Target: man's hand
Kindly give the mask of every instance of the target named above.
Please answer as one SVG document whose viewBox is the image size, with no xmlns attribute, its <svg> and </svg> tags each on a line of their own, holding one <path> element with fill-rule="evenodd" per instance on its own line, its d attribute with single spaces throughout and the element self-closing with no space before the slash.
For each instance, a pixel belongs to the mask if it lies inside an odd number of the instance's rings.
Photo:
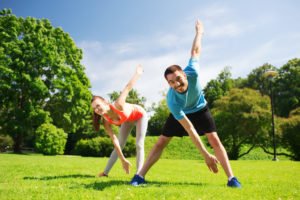
<svg viewBox="0 0 300 200">
<path fill-rule="evenodd" d="M 125 158 L 122 162 L 123 169 L 124 169 L 127 174 L 129 174 L 130 170 L 131 165 L 132 166 L 130 162 L 126 159 Z"/>
<path fill-rule="evenodd" d="M 195 25 L 196 31 L 197 33 L 202 34 L 204 33 L 204 30 L 202 22 L 199 20 L 197 20 Z"/>
<path fill-rule="evenodd" d="M 205 157 L 205 161 L 210 171 L 215 172 L 213 173 L 217 173 L 218 172 L 218 168 L 217 165 L 219 162 L 216 157 L 210 154 L 207 154 L 209 155 Z"/>
</svg>

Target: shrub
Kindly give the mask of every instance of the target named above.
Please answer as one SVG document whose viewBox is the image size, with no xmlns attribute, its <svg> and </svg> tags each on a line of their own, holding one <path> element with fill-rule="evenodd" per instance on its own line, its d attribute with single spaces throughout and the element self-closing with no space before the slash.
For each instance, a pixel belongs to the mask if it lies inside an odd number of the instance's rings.
<svg viewBox="0 0 300 200">
<path fill-rule="evenodd" d="M 0 152 L 4 152 L 8 150 L 12 149 L 13 144 L 13 140 L 10 136 L 6 135 L 0 135 Z"/>
<path fill-rule="evenodd" d="M 291 152 L 293 154 L 293 158 L 298 161 L 300 161 L 300 150 L 299 152 L 300 146 L 300 108 L 299 108 L 290 113 L 292 114 L 291 115 L 282 126 L 283 132 L 283 139 L 285 143 L 286 143 L 288 148 Z"/>
<path fill-rule="evenodd" d="M 114 147 L 110 138 L 106 137 L 95 137 L 97 138 L 87 139 L 82 139 L 77 142 L 74 149 L 74 153 L 78 155 L 84 156 L 105 157 L 109 157 Z M 131 137 L 130 136 L 123 150 L 123 153 L 125 157 L 129 157 L 133 155 L 135 155 L 135 143 L 133 138 Z"/>
<path fill-rule="evenodd" d="M 46 123 L 37 128 L 36 132 L 36 136 L 35 143 L 36 151 L 44 154 L 45 155 L 52 155 L 63 154 L 67 138 L 67 134 L 63 131 L 63 129 L 58 128 L 52 124 Z"/>
</svg>

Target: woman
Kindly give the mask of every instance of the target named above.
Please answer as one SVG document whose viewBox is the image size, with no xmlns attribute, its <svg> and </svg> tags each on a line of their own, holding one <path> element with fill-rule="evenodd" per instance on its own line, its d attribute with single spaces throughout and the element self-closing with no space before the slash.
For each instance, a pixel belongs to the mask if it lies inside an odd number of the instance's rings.
<svg viewBox="0 0 300 200">
<path fill-rule="evenodd" d="M 99 177 L 104 176 L 108 176 L 109 172 L 115 163 L 118 157 L 119 157 L 122 163 L 123 168 L 128 175 L 131 164 L 123 155 L 122 150 L 126 143 L 127 138 L 131 130 L 132 125 L 136 124 L 136 156 L 137 174 L 142 167 L 144 160 L 144 142 L 148 123 L 148 119 L 146 111 L 140 106 L 135 104 L 126 103 L 126 98 L 129 92 L 137 80 L 143 72 L 142 65 L 137 66 L 137 67 L 134 75 L 123 90 L 118 98 L 115 102 L 111 104 L 103 98 L 99 96 L 93 96 L 92 103 L 92 107 L 94 112 L 93 117 L 93 124 L 95 130 L 99 130 L 101 116 L 103 119 L 103 123 L 105 130 L 110 137 L 114 145 L 114 149 L 110 156 L 109 160 L 104 171 L 98 174 Z M 112 129 L 112 125 L 120 126 L 120 131 L 118 139 Z"/>
</svg>

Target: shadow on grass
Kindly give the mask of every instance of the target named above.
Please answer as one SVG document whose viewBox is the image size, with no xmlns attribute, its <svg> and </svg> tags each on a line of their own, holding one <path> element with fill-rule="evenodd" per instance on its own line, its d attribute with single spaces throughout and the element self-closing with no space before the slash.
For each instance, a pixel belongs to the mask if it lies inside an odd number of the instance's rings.
<svg viewBox="0 0 300 200">
<path fill-rule="evenodd" d="M 75 178 L 94 178 L 96 177 L 91 175 L 77 174 L 72 174 L 70 175 L 65 175 L 57 176 L 53 176 L 37 177 L 25 177 L 22 179 L 27 180 L 49 180 L 60 179 Z"/>
<path fill-rule="evenodd" d="M 204 186 L 208 184 L 200 183 L 182 182 L 171 182 L 153 181 L 147 181 L 147 184 L 145 184 L 135 187 L 137 186 L 134 186 L 130 185 L 129 181 L 113 180 L 111 181 L 99 182 L 95 182 L 90 184 L 86 184 L 84 188 L 98 190 L 103 190 L 110 187 L 117 186 L 125 186 L 134 188 L 147 187 L 153 187 L 172 186 Z"/>
<path fill-rule="evenodd" d="M 88 184 L 81 184 L 83 183 L 73 185 L 71 188 L 76 189 L 74 188 L 79 188 L 83 187 L 87 189 L 101 190 L 101 191 L 107 188 L 113 187 L 116 186 L 124 186 L 133 188 L 150 187 L 160 187 L 171 186 L 169 187 L 178 186 L 204 186 L 208 184 L 204 183 L 186 182 L 173 182 L 153 181 L 147 181 L 147 184 L 144 184 L 136 187 L 129 184 L 130 180 L 126 181 L 122 180 L 111 180 L 104 178 L 106 179 L 96 180 L 95 182 Z M 95 179 L 95 176 L 82 174 L 72 174 L 68 175 L 53 176 L 35 177 L 25 177 L 22 179 L 27 180 L 40 180 L 45 181 L 63 179 L 71 179 L 75 178 L 82 179 L 90 178 Z"/>
</svg>

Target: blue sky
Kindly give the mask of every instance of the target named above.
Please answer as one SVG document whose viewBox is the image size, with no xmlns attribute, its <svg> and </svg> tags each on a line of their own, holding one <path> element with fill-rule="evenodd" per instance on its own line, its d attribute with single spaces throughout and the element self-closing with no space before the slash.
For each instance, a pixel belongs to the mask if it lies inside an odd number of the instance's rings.
<svg viewBox="0 0 300 200">
<path fill-rule="evenodd" d="M 139 0 L 49 0 L 0 0 L 0 8 L 11 8 L 15 15 L 24 17 L 29 16 L 37 18 L 48 18 L 54 27 L 60 27 L 71 36 L 84 53 L 82 63 L 86 68 L 86 72 L 91 81 L 93 93 L 107 98 L 107 94 L 113 91 L 120 91 L 131 77 L 137 64 L 142 64 L 145 72 L 135 87 L 141 95 L 147 98 L 148 105 L 153 102 L 157 102 L 162 99 L 162 92 L 167 90 L 168 86 L 163 77 L 163 73 L 166 67 L 172 64 L 178 64 L 185 68 L 190 56 L 190 49 L 195 32 L 194 23 L 199 18 L 204 24 L 204 34 L 202 42 L 202 54 L 200 58 L 200 75 L 202 87 L 210 80 L 216 78 L 225 66 L 230 66 L 233 78 L 245 77 L 255 68 L 267 63 L 280 67 L 292 58 L 300 57 L 300 1 L 294 0 L 266 0 L 240 1 L 236 0 L 218 1 L 186 0 Z"/>
</svg>

